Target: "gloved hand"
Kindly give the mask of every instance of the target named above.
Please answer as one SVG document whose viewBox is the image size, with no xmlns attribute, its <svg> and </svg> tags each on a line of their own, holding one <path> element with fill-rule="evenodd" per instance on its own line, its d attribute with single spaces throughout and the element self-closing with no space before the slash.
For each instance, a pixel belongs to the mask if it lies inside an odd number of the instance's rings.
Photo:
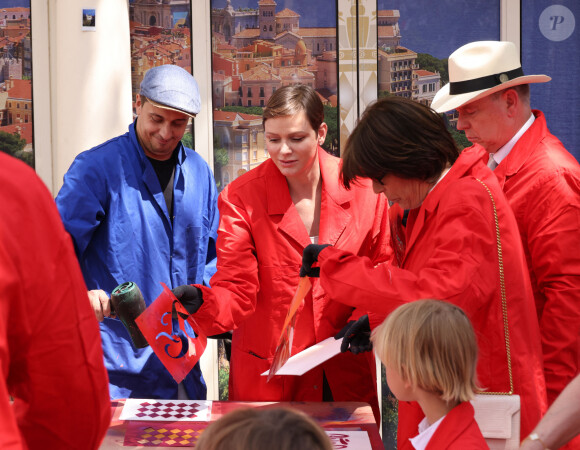
<svg viewBox="0 0 580 450">
<path fill-rule="evenodd" d="M 308 276 L 311 277 L 320 277 L 320 268 L 312 268 L 312 265 L 318 261 L 319 254 L 324 248 L 329 246 L 330 244 L 310 244 L 305 247 L 303 252 L 302 261 L 302 266 L 300 270 L 300 277 Z"/>
<path fill-rule="evenodd" d="M 182 285 L 172 289 L 173 293 L 190 315 L 196 313 L 203 303 L 203 299 L 201 290 L 195 286 L 189 285 Z"/>
<path fill-rule="evenodd" d="M 372 343 L 370 340 L 371 332 L 368 315 L 364 315 L 355 321 L 349 321 L 335 337 L 336 340 L 344 337 L 341 347 L 341 352 L 345 352 L 349 350 L 354 354 L 358 354 L 372 350 Z"/>
</svg>

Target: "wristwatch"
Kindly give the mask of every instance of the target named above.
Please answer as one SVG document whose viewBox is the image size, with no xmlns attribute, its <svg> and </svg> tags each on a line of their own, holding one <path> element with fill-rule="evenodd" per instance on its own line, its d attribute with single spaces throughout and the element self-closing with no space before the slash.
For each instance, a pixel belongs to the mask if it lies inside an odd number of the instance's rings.
<svg viewBox="0 0 580 450">
<path fill-rule="evenodd" d="M 545 450 L 550 450 L 540 438 L 538 434 L 535 432 L 533 432 L 524 440 L 537 441 L 542 445 Z"/>
</svg>

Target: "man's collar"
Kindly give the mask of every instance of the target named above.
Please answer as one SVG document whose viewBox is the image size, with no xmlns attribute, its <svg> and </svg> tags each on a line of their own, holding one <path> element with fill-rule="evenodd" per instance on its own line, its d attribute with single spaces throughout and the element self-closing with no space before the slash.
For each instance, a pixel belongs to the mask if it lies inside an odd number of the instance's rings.
<svg viewBox="0 0 580 450">
<path fill-rule="evenodd" d="M 493 158 L 498 165 L 500 164 L 503 159 L 507 156 L 524 133 L 530 128 L 533 123 L 535 119 L 534 115 L 535 114 L 531 113 L 529 118 L 513 137 L 506 144 L 500 148 L 497 152 L 493 153 Z"/>
</svg>

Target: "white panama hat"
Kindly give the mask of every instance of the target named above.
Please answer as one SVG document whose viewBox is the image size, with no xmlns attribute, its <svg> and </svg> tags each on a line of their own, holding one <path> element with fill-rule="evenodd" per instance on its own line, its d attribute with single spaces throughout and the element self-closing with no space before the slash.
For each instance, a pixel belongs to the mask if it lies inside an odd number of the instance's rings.
<svg viewBox="0 0 580 450">
<path fill-rule="evenodd" d="M 452 110 L 501 90 L 523 84 L 548 82 L 552 78 L 546 75 L 524 75 L 515 45 L 511 42 L 505 41 L 478 41 L 464 45 L 452 53 L 448 60 L 448 66 L 450 82 L 438 91 L 433 100 L 431 106 L 435 111 L 440 113 Z"/>
</svg>

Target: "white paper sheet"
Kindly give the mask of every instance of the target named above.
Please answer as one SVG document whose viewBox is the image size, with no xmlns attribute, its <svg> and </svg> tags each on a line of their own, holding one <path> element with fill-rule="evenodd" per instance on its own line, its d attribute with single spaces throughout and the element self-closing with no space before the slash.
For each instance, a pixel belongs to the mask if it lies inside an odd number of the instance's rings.
<svg viewBox="0 0 580 450">
<path fill-rule="evenodd" d="M 287 362 L 279 369 L 276 375 L 302 375 L 308 371 L 324 362 L 334 356 L 340 353 L 340 347 L 343 339 L 334 340 L 334 337 L 330 337 L 325 340 L 318 343 L 289 358 Z M 267 376 L 269 371 L 265 371 L 261 376 Z"/>
<path fill-rule="evenodd" d="M 199 421 L 209 422 L 211 415 L 211 401 L 197 400 L 170 400 L 148 399 L 135 399 L 131 398 L 126 400 L 119 419 L 122 420 L 155 421 L 190 421 L 194 422 Z"/>
<path fill-rule="evenodd" d="M 334 449 L 337 450 L 341 449 L 364 450 L 372 450 L 372 448 L 367 431 L 346 431 L 348 430 L 341 431 L 325 430 L 330 439 Z"/>
</svg>

